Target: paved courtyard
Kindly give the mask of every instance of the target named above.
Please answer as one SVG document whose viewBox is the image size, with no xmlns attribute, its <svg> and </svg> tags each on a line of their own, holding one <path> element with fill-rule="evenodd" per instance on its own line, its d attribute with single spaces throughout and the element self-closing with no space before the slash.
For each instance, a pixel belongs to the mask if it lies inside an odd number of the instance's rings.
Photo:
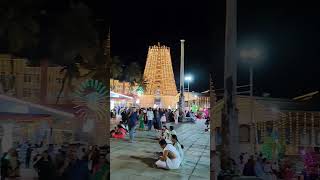
<svg viewBox="0 0 320 180">
<path fill-rule="evenodd" d="M 159 179 L 182 180 L 201 180 L 210 179 L 210 145 L 209 132 L 205 132 L 204 120 L 199 120 L 196 124 L 190 123 L 185 123 L 181 124 L 176 127 L 177 135 L 180 142 L 184 145 L 185 155 L 183 165 L 177 170 L 165 170 L 153 168 L 152 165 L 157 159 L 154 152 L 161 152 L 162 150 L 155 138 L 155 131 L 137 131 L 136 136 L 136 143 L 129 143 L 128 139 L 122 140 L 110 139 L 111 145 L 111 156 L 110 154 L 111 162 L 111 180 L 155 180 Z"/>
</svg>

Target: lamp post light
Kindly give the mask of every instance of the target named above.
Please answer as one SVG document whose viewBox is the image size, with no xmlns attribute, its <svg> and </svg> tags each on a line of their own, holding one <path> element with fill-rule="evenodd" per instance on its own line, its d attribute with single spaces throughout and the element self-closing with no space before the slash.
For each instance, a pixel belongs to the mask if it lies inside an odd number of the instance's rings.
<svg viewBox="0 0 320 180">
<path fill-rule="evenodd" d="M 187 88 L 188 86 L 187 90 L 188 88 L 188 92 L 190 92 L 190 83 L 192 80 L 192 76 L 189 75 L 185 77 L 185 81 L 187 81 L 187 86 L 188 84 Z"/>
<path fill-rule="evenodd" d="M 190 83 L 192 80 L 192 76 L 191 75 L 187 75 L 185 78 L 186 83 L 187 81 L 187 86 L 188 98 L 187 96 L 188 103 L 188 107 L 190 110 Z"/>
<path fill-rule="evenodd" d="M 254 117 L 254 107 L 253 88 L 253 62 L 260 58 L 260 52 L 258 49 L 254 48 L 252 49 L 244 49 L 240 51 L 240 56 L 241 58 L 249 63 L 250 82 L 250 109 L 251 111 L 250 115 L 251 123 L 253 124 L 255 141 L 254 144 L 254 152 L 257 152 L 257 147 L 259 142 L 258 138 L 257 125 L 256 119 Z"/>
</svg>

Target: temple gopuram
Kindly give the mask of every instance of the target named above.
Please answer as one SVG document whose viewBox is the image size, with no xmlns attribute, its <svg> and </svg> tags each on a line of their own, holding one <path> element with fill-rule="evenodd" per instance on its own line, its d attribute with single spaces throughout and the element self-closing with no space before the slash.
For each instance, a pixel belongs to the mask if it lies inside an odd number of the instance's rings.
<svg viewBox="0 0 320 180">
<path fill-rule="evenodd" d="M 152 107 L 171 108 L 175 108 L 178 100 L 177 101 L 176 95 L 178 94 L 173 71 L 170 52 L 170 48 L 166 46 L 162 45 L 162 47 L 159 42 L 158 45 L 150 46 L 148 51 L 147 60 L 145 67 L 144 73 L 144 77 L 147 83 L 145 92 L 140 98 L 140 107 Z"/>
</svg>

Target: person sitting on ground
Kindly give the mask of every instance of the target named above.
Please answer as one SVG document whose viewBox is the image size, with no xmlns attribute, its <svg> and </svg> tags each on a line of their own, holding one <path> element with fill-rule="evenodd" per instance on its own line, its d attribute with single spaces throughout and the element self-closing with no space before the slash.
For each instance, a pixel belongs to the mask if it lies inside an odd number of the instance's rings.
<svg viewBox="0 0 320 180">
<path fill-rule="evenodd" d="M 176 131 L 175 131 L 173 126 L 170 126 L 170 135 L 172 136 L 173 135 L 177 135 Z"/>
<path fill-rule="evenodd" d="M 118 124 L 120 125 L 118 125 L 116 130 L 112 130 L 111 133 L 111 137 L 114 138 L 120 139 L 124 139 L 127 132 L 127 130 L 123 127 L 125 126 Z"/>
<path fill-rule="evenodd" d="M 166 140 L 163 139 L 159 141 L 159 144 L 163 150 L 163 154 L 158 161 L 155 162 L 156 167 L 166 169 L 177 169 L 179 168 L 181 163 L 181 159 L 179 153 L 175 147 L 171 144 L 167 144 Z"/>
<path fill-rule="evenodd" d="M 161 135 L 160 140 L 163 139 L 164 139 L 168 142 L 171 142 L 171 136 L 169 131 L 166 126 L 163 126 Z"/>
<path fill-rule="evenodd" d="M 177 136 L 174 134 L 173 133 L 171 140 L 173 144 L 173 145 L 177 150 L 179 153 L 181 159 L 181 163 L 183 161 L 184 157 L 184 151 L 183 153 L 184 146 L 180 144 L 180 142 L 178 140 Z"/>
</svg>

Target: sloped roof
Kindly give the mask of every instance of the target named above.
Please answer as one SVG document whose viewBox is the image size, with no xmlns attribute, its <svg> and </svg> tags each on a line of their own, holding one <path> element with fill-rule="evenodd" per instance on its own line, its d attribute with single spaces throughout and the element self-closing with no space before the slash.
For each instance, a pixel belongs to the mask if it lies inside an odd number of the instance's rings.
<svg viewBox="0 0 320 180">
<path fill-rule="evenodd" d="M 72 113 L 61 110 L 47 106 L 42 105 L 30 102 L 29 102 L 16 98 L 1 94 L 0 95 L 0 103 L 2 99 L 2 101 L 5 101 L 15 103 L 27 106 L 35 112 L 34 114 L 55 114 L 61 116 L 72 118 L 74 117 L 74 114 Z M 41 112 L 43 113 L 40 113 Z"/>
<path fill-rule="evenodd" d="M 0 112 L 0 120 L 7 120 L 24 121 L 24 122 L 26 121 L 43 120 L 51 117 L 51 115 L 45 114 L 34 114 L 18 113 L 8 113 Z"/>
</svg>

